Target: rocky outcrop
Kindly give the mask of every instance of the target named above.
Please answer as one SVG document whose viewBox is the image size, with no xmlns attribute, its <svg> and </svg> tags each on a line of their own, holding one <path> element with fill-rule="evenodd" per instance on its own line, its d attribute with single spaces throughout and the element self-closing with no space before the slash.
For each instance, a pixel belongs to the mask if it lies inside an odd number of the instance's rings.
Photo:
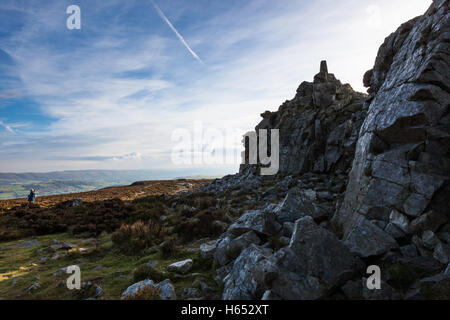
<svg viewBox="0 0 450 320">
<path fill-rule="evenodd" d="M 449 1 L 435 1 L 425 14 L 406 23 L 388 37 L 380 48 L 373 69 L 367 72 L 364 78 L 370 94 L 365 104 L 369 111 L 361 128 L 351 171 L 343 205 L 334 219 L 342 229 L 344 237 L 354 252 L 364 257 L 379 255 L 396 247 L 395 239 L 421 235 L 428 230 L 435 232 L 446 229 L 450 214 L 450 109 L 449 34 L 450 24 Z M 428 249 L 433 250 L 439 241 L 434 241 Z"/>
<path fill-rule="evenodd" d="M 284 102 L 276 112 L 267 111 L 260 115 L 264 118 L 255 128 L 257 135 L 260 129 L 279 129 L 280 143 L 280 160 L 279 174 L 284 175 L 294 175 L 309 172 L 321 173 L 340 170 L 344 172 L 350 168 L 358 135 L 359 130 L 365 116 L 363 104 L 366 95 L 354 91 L 349 84 L 343 84 L 332 74 L 328 72 L 326 61 L 322 61 L 320 71 L 314 78 L 314 82 L 301 82 L 294 99 Z M 244 173 L 249 169 L 249 165 L 241 165 L 240 173 Z M 248 161 L 248 144 L 246 144 L 246 152 Z"/>
<path fill-rule="evenodd" d="M 284 299 L 317 299 L 325 297 L 332 289 L 345 283 L 354 273 L 358 267 L 358 261 L 342 243 L 332 233 L 317 225 L 310 216 L 297 220 L 289 245 L 272 254 L 272 250 L 262 248 L 253 244 L 242 252 L 233 264 L 233 268 L 224 281 L 224 299 L 261 299 L 264 293 L 269 289 L 272 296 L 280 297 Z"/>
<path fill-rule="evenodd" d="M 342 85 L 328 69 L 325 61 L 321 63 L 320 70 L 312 83 L 303 82 L 298 89 L 295 98 L 282 104 L 277 112 L 262 113 L 263 120 L 255 129 L 280 129 L 280 170 L 276 176 L 259 176 L 258 165 L 241 164 L 240 173 L 214 182 L 201 188 L 205 192 L 238 194 L 255 193 L 252 210 L 243 210 L 212 248 L 217 274 L 216 280 L 223 289 L 223 299 L 315 299 L 336 298 L 359 299 L 427 299 L 448 297 L 450 246 L 450 146 L 449 71 L 450 16 L 448 0 L 435 0 L 426 13 L 404 24 L 386 39 L 380 49 L 373 69 L 366 73 L 363 80 L 368 89 L 369 96 L 353 91 L 349 85 Z M 370 289 L 366 284 L 369 278 L 366 269 L 373 264 L 381 268 L 381 289 Z M 244 156 L 248 161 L 249 147 L 247 141 Z"/>
</svg>

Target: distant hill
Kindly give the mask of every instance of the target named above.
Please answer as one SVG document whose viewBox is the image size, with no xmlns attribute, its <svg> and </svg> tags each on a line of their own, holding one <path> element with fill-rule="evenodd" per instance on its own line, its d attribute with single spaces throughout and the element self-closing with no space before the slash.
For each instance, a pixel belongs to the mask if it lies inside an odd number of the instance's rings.
<svg viewBox="0 0 450 320">
<path fill-rule="evenodd" d="M 224 175 L 208 174 L 202 175 L 195 171 L 187 171 L 182 169 L 170 170 L 86 170 L 60 171 L 40 173 L 0 173 L 0 200 L 5 199 L 13 199 L 26 197 L 30 189 L 36 189 L 39 196 L 52 195 L 90 191 L 112 186 L 128 185 L 136 181 L 149 180 L 163 180 L 178 179 L 181 175 L 183 178 L 194 177 L 197 179 L 205 179 L 219 177 Z"/>
</svg>

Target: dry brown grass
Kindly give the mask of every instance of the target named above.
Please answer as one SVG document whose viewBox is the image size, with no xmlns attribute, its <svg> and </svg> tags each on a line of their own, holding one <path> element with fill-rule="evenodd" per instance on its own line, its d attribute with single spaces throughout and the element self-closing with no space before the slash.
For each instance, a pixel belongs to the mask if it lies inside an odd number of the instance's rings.
<svg viewBox="0 0 450 320">
<path fill-rule="evenodd" d="M 48 196 L 37 196 L 35 205 L 43 208 L 47 208 L 59 203 L 79 198 L 86 202 L 102 201 L 116 198 L 125 201 L 130 201 L 139 198 L 165 194 L 170 195 L 185 191 L 192 191 L 211 181 L 206 179 L 188 180 L 166 180 L 144 181 L 136 182 L 129 186 L 111 187 L 94 191 Z M 18 199 L 0 200 L 0 214 L 5 211 L 18 206 L 26 205 L 28 201 L 24 198 Z"/>
</svg>

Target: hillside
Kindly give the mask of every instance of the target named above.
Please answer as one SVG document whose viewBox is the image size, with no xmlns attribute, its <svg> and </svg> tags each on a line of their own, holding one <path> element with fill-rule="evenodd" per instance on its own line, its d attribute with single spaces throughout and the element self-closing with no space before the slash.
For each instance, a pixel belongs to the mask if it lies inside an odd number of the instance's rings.
<svg viewBox="0 0 450 320">
<path fill-rule="evenodd" d="M 31 189 L 36 189 L 38 194 L 42 196 L 63 194 L 90 191 L 112 186 L 120 186 L 127 185 L 138 180 L 153 180 L 176 179 L 186 176 L 190 173 L 179 170 L 74 170 L 72 171 L 60 171 L 40 173 L 0 173 L 0 200 L 26 197 Z M 209 179 L 209 177 L 217 177 L 217 175 L 192 175 L 192 179 Z"/>
</svg>

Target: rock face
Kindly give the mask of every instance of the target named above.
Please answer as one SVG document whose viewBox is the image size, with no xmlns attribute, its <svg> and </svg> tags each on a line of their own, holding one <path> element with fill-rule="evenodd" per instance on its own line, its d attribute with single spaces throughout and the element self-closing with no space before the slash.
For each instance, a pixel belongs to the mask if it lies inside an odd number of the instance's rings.
<svg viewBox="0 0 450 320">
<path fill-rule="evenodd" d="M 352 244 L 354 251 L 364 257 L 378 255 L 396 246 L 393 238 L 416 234 L 427 230 L 438 231 L 448 220 L 450 202 L 450 86 L 449 56 L 450 24 L 449 1 L 435 1 L 424 15 L 407 22 L 387 38 L 380 48 L 373 69 L 367 72 L 364 78 L 370 95 L 365 103 L 368 112 L 360 131 L 344 202 L 335 220 L 343 229 L 344 238 Z M 367 244 L 357 245 L 355 239 L 364 239 Z"/>
<path fill-rule="evenodd" d="M 380 48 L 374 67 L 364 75 L 364 84 L 369 87 L 369 96 L 353 91 L 349 85 L 342 85 L 323 62 L 312 83 L 303 82 L 298 89 L 295 98 L 282 104 L 277 112 L 265 112 L 256 129 L 280 129 L 280 170 L 276 176 L 258 176 L 258 165 L 241 165 L 239 174 L 228 176 L 203 187 L 201 191 L 222 194 L 243 195 L 256 194 L 252 203 L 242 199 L 241 208 L 251 205 L 252 209 L 239 209 L 234 221 L 217 241 L 213 256 L 217 272 L 216 281 L 223 289 L 223 299 L 321 299 L 336 298 L 359 299 L 419 299 L 448 298 L 450 247 L 450 98 L 449 84 L 450 20 L 449 0 L 435 0 L 425 14 L 406 23 L 388 37 Z M 365 271 L 372 265 L 379 266 L 381 289 L 369 289 L 366 281 L 371 275 Z M 248 161 L 249 147 L 247 141 L 244 156 Z M 213 252 L 213 248 L 204 247 L 204 252 Z"/>
<path fill-rule="evenodd" d="M 300 174 L 308 172 L 327 172 L 338 169 L 345 170 L 350 167 L 359 130 L 365 116 L 363 104 L 366 95 L 354 91 L 349 84 L 343 84 L 332 74 L 328 72 L 326 62 L 322 61 L 320 71 L 314 78 L 314 82 L 303 82 L 297 90 L 297 94 L 293 99 L 282 104 L 276 112 L 267 111 L 260 115 L 264 118 L 255 128 L 258 135 L 260 129 L 280 129 L 280 164 L 279 171 L 282 175 L 295 174 Z M 249 165 L 242 165 L 240 170 L 241 174 L 249 170 Z M 248 157 L 248 145 L 246 145 L 246 152 Z"/>
</svg>

